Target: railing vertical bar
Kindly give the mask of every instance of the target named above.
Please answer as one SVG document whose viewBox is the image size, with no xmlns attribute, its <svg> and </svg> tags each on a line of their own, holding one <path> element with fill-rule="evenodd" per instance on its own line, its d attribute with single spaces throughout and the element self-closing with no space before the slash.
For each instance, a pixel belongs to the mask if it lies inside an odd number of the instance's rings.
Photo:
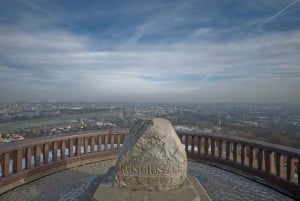
<svg viewBox="0 0 300 201">
<path fill-rule="evenodd" d="M 208 137 L 205 137 L 204 146 L 204 151 L 205 155 L 208 155 L 209 144 L 208 143 Z"/>
<path fill-rule="evenodd" d="M 14 151 L 13 154 L 13 173 L 20 173 L 22 170 L 22 156 L 23 154 L 22 149 L 18 149 Z"/>
<path fill-rule="evenodd" d="M 65 140 L 62 140 L 61 143 L 61 160 L 64 160 L 65 159 L 65 155 L 66 145 Z"/>
<path fill-rule="evenodd" d="M 30 169 L 31 167 L 31 162 L 32 156 L 31 147 L 27 147 L 26 150 L 26 160 L 25 158 L 26 162 L 26 169 Z"/>
<path fill-rule="evenodd" d="M 89 141 L 88 137 L 85 137 L 84 140 L 84 154 L 88 154 L 88 139 Z"/>
<path fill-rule="evenodd" d="M 76 156 L 80 156 L 81 154 L 81 138 L 77 137 L 79 138 L 76 138 Z"/>
<path fill-rule="evenodd" d="M 110 136 L 111 140 L 111 150 L 114 150 L 114 139 L 115 135 L 111 134 Z"/>
<path fill-rule="evenodd" d="M 104 136 L 105 140 L 104 138 L 105 142 L 104 149 L 107 150 L 108 148 L 108 134 L 105 134 L 105 138 Z"/>
<path fill-rule="evenodd" d="M 287 160 L 286 175 L 286 179 L 289 181 L 293 181 L 294 177 L 295 169 L 294 161 L 292 157 L 291 156 L 287 156 Z"/>
<path fill-rule="evenodd" d="M 48 164 L 49 160 L 49 145 L 50 144 L 47 143 L 43 144 L 43 162 L 44 164 Z"/>
<path fill-rule="evenodd" d="M 254 157 L 254 147 L 253 146 L 249 146 L 249 167 L 253 168 L 251 167 L 253 167 Z"/>
<path fill-rule="evenodd" d="M 200 155 L 201 151 L 201 138 L 202 137 L 198 136 L 198 152 Z"/>
<path fill-rule="evenodd" d="M 192 134 L 191 139 L 191 150 L 193 154 L 195 151 L 195 146 L 194 142 L 195 138 Z"/>
<path fill-rule="evenodd" d="M 218 140 L 218 157 L 221 158 L 222 158 L 223 150 L 223 140 Z"/>
<path fill-rule="evenodd" d="M 282 154 L 280 153 L 276 153 L 276 176 L 283 177 L 284 175 L 284 158 Z"/>
<path fill-rule="evenodd" d="M 57 161 L 57 142 L 53 141 L 55 142 L 52 142 L 52 161 L 55 161 L 53 162 Z"/>
<path fill-rule="evenodd" d="M 237 143 L 233 143 L 233 161 L 236 162 L 237 160 Z"/>
<path fill-rule="evenodd" d="M 264 149 L 260 148 L 258 150 L 258 162 L 257 160 L 258 166 L 258 170 L 262 170 L 263 164 L 263 150 Z"/>
<path fill-rule="evenodd" d="M 188 142 L 189 136 L 187 135 L 185 135 L 185 151 L 188 152 Z"/>
<path fill-rule="evenodd" d="M 300 158 L 298 158 L 297 171 L 298 185 L 300 185 Z"/>
<path fill-rule="evenodd" d="M 102 137 L 100 134 L 98 137 L 98 152 L 102 151 L 101 150 L 102 142 Z"/>
<path fill-rule="evenodd" d="M 121 137 L 119 133 L 117 136 L 117 149 L 120 150 L 120 145 L 121 141 L 120 143 Z"/>
<path fill-rule="evenodd" d="M 69 157 L 70 159 L 73 155 L 73 139 L 69 139 Z"/>
<path fill-rule="evenodd" d="M 228 141 L 226 141 L 226 160 L 229 160 L 230 158 L 230 149 L 231 143 Z"/>
<path fill-rule="evenodd" d="M 215 154 L 215 139 L 213 138 L 211 138 L 211 156 L 213 156 L 214 158 Z"/>
<path fill-rule="evenodd" d="M 40 157 L 41 149 L 40 145 L 36 145 L 35 148 L 35 157 L 34 155 L 35 163 L 35 167 L 39 167 L 40 165 Z"/>
<path fill-rule="evenodd" d="M 94 152 L 95 144 L 95 138 L 93 135 L 91 138 L 91 152 L 93 153 Z"/>
<path fill-rule="evenodd" d="M 185 147 L 185 151 L 188 152 L 189 143 L 188 142 L 189 138 L 188 135 L 184 135 L 184 141 Z"/>
<path fill-rule="evenodd" d="M 9 162 L 10 164 L 9 153 L 7 152 L 3 153 L 2 154 L 1 166 L 2 168 L 2 177 L 6 177 L 9 176 Z"/>
<path fill-rule="evenodd" d="M 246 148 L 245 144 L 242 144 L 241 147 L 241 164 L 243 164 L 244 166 L 245 162 L 245 150 L 246 152 L 245 148 Z"/>
<path fill-rule="evenodd" d="M 273 152 L 270 150 L 265 150 L 265 169 L 268 174 L 273 174 L 274 172 L 274 152 Z"/>
</svg>

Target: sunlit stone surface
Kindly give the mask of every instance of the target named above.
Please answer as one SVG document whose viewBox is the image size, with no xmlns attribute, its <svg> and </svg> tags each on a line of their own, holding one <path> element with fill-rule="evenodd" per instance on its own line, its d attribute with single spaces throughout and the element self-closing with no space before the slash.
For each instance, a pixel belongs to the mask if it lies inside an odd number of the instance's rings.
<svg viewBox="0 0 300 201">
<path fill-rule="evenodd" d="M 177 135 L 170 122 L 165 119 L 155 118 L 151 120 L 141 120 L 136 123 L 130 131 L 121 149 L 118 160 L 116 165 L 115 184 L 124 187 L 131 189 L 156 190 L 166 190 L 173 189 L 180 186 L 185 182 L 187 175 L 187 160 L 186 153 Z"/>
</svg>

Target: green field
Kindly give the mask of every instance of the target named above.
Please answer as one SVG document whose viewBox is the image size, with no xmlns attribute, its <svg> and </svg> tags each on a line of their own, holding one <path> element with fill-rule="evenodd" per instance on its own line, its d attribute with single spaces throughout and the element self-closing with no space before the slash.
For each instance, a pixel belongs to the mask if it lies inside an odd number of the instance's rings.
<svg viewBox="0 0 300 201">
<path fill-rule="evenodd" d="M 96 117 L 100 119 L 102 118 L 105 119 L 109 119 L 119 117 L 121 113 L 121 110 L 113 110 L 109 111 L 105 111 L 92 113 L 81 114 L 67 115 L 62 115 L 54 117 L 36 119 L 30 120 L 13 122 L 9 123 L 1 123 L 0 126 L 0 132 L 7 132 L 14 131 L 19 129 L 32 128 L 39 128 L 52 126 L 59 125 L 70 124 L 72 120 L 75 120 L 81 118 L 79 117 L 84 117 L 91 118 Z"/>
</svg>

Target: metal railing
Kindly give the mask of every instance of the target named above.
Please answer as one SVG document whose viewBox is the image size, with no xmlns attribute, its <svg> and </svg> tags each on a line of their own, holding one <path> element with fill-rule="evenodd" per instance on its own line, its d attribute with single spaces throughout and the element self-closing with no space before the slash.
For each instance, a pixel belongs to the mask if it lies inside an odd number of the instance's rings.
<svg viewBox="0 0 300 201">
<path fill-rule="evenodd" d="M 0 145 L 0 159 L 1 163 L 0 180 L 0 194 L 5 192 L 15 187 L 52 173 L 68 168 L 84 164 L 116 158 L 127 134 L 129 129 L 116 129 L 114 130 L 88 131 L 57 136 L 44 137 L 26 140 Z M 300 150 L 283 146 L 238 137 L 217 135 L 208 133 L 196 133 L 182 132 L 178 131 L 177 134 L 184 145 L 187 153 L 188 159 L 200 162 L 204 162 L 239 173 L 275 188 L 295 198 L 300 199 Z"/>
<path fill-rule="evenodd" d="M 114 130 L 90 131 L 57 136 L 44 137 L 26 140 L 0 145 L 0 158 L 1 162 L 0 185 L 0 194 L 20 185 L 31 181 L 46 175 L 68 168 L 84 164 L 115 158 L 117 157 L 121 146 L 128 131 L 127 129 L 118 129 Z"/>
<path fill-rule="evenodd" d="M 178 135 L 185 147 L 189 160 L 194 160 L 200 162 L 204 162 L 221 167 L 222 168 L 228 169 L 263 183 L 300 200 L 300 150 L 298 149 L 282 146 L 269 143 L 232 136 L 228 136 L 206 133 L 177 132 Z"/>
</svg>

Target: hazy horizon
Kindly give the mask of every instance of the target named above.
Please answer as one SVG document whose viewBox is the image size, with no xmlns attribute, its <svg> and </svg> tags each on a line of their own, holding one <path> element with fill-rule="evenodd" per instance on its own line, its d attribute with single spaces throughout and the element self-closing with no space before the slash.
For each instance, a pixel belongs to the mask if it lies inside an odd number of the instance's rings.
<svg viewBox="0 0 300 201">
<path fill-rule="evenodd" d="M 265 0 L 243 1 L 234 0 L 225 2 L 221 0 L 210 2 L 200 0 L 174 1 L 114 1 L 108 2 L 104 1 L 16 0 L 1 0 L 0 5 L 0 103 L 21 101 L 48 100 L 86 102 L 193 102 L 205 103 L 209 102 L 248 103 L 300 103 L 300 0 L 279 0 L 269 1 Z"/>
</svg>

